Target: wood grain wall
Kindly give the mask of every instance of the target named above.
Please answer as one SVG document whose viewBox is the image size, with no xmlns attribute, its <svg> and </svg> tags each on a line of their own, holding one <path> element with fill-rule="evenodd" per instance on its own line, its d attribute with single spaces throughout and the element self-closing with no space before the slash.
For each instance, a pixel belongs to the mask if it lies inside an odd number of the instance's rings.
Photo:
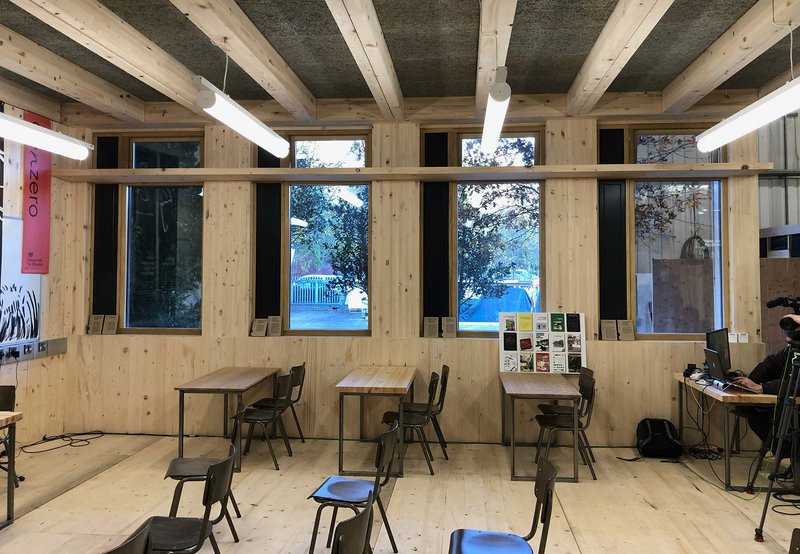
<svg viewBox="0 0 800 554">
<path fill-rule="evenodd" d="M 252 184 L 237 182 L 205 183 L 203 246 L 203 331 L 201 336 L 130 335 L 87 336 L 83 328 L 87 318 L 91 224 L 91 185 L 56 182 L 54 206 L 54 274 L 48 278 L 47 332 L 69 334 L 69 353 L 37 364 L 19 364 L 21 406 L 26 412 L 24 440 L 63 430 L 76 431 L 98 428 L 115 432 L 175 433 L 177 429 L 177 384 L 226 365 L 264 365 L 286 368 L 306 360 L 309 374 L 299 414 L 307 436 L 334 437 L 337 431 L 336 383 L 358 365 L 410 364 L 418 366 L 417 398 L 424 393 L 428 373 L 446 363 L 453 369 L 442 426 L 450 441 L 500 441 L 500 401 L 496 339 L 420 339 L 420 191 L 418 182 L 373 183 L 371 194 L 371 337 L 247 337 L 252 305 Z M 635 426 L 643 416 L 676 416 L 676 387 L 670 375 L 690 362 L 702 362 L 702 342 L 685 341 L 600 342 L 597 338 L 598 315 L 597 180 L 564 178 L 544 183 L 544 288 L 547 308 L 584 311 L 589 326 L 588 359 L 598 378 L 596 413 L 589 434 L 594 444 L 632 445 Z M 750 368 L 763 356 L 758 305 L 758 258 L 750 237 L 758 237 L 757 204 L 738 205 L 757 197 L 757 178 L 739 178 L 728 196 L 728 234 L 736 244 L 728 270 L 734 329 L 751 333 L 752 343 L 733 345 L 732 356 L 739 368 Z M 596 120 L 566 119 L 547 122 L 545 151 L 548 163 L 594 163 L 596 154 Z M 412 123 L 380 123 L 372 127 L 373 164 L 383 166 L 409 166 L 419 164 L 419 126 Z M 206 166 L 245 166 L 253 162 L 251 145 L 221 127 L 206 127 Z M 198 395 L 187 399 L 187 430 L 191 433 L 220 433 L 221 398 Z M 529 436 L 536 434 L 530 406 L 521 407 L 518 416 Z M 356 428 L 356 400 L 348 405 L 347 433 L 352 436 Z M 384 404 L 370 406 L 367 419 L 373 432 Z M 0 378 L 14 382 L 13 367 L 0 366 Z M 743 160 L 752 153 L 743 147 L 739 158 Z"/>
</svg>

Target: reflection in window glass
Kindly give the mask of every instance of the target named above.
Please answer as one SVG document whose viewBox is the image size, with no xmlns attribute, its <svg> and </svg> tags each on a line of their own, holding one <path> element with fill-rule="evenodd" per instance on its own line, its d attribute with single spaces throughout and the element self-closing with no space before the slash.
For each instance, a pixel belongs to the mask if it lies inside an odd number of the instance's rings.
<svg viewBox="0 0 800 554">
<path fill-rule="evenodd" d="M 294 140 L 294 152 L 295 168 L 340 168 L 365 167 L 366 162 L 365 155 L 366 140 L 362 139 L 338 139 L 334 140 L 321 139 L 317 140 Z"/>
<path fill-rule="evenodd" d="M 690 181 L 686 182 L 636 182 L 635 187 L 636 278 L 636 321 L 638 333 L 702 333 L 722 326 L 722 302 L 723 296 L 721 254 L 720 183 L 716 181 Z"/>
<path fill-rule="evenodd" d="M 195 168 L 200 167 L 201 155 L 201 141 L 176 141 L 159 142 L 143 141 L 133 142 L 133 168 L 139 169 L 146 168 Z"/>
<path fill-rule="evenodd" d="M 638 134 L 637 141 L 636 163 L 708 163 L 717 161 L 717 152 L 703 153 L 696 148 L 696 135 L 692 134 Z"/>
<path fill-rule="evenodd" d="M 132 186 L 127 188 L 127 258 L 125 326 L 137 328 L 199 328 L 201 320 L 202 228 L 203 203 L 201 186 L 162 187 L 158 186 Z"/>
<path fill-rule="evenodd" d="M 291 185 L 290 190 L 290 307 L 289 328 L 293 330 L 368 330 L 368 303 L 369 185 Z"/>
<path fill-rule="evenodd" d="M 457 185 L 457 280 L 459 331 L 497 331 L 499 312 L 530 312 L 540 310 L 539 277 L 540 271 L 539 238 L 539 184 L 535 182 L 516 183 L 463 183 Z M 535 160 L 535 136 L 522 137 L 501 137 L 497 150 L 492 157 L 480 151 L 480 138 L 461 138 L 461 166 L 520 166 L 533 165 Z"/>
</svg>

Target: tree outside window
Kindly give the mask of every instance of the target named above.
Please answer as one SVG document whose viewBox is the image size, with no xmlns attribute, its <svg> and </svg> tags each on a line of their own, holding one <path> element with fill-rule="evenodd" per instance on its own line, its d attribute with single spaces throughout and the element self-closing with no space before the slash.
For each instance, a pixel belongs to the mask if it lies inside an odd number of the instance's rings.
<svg viewBox="0 0 800 554">
<path fill-rule="evenodd" d="M 539 311 L 540 307 L 539 277 L 540 273 L 539 235 L 540 225 L 540 188 L 537 182 L 513 183 L 461 183 L 456 186 L 457 204 L 457 299 L 460 331 L 497 331 L 499 313 L 504 311 L 519 312 Z M 535 158 L 535 137 L 502 137 L 494 156 L 488 156 L 480 152 L 480 138 L 462 138 L 462 166 L 522 166 L 533 165 Z"/>
</svg>

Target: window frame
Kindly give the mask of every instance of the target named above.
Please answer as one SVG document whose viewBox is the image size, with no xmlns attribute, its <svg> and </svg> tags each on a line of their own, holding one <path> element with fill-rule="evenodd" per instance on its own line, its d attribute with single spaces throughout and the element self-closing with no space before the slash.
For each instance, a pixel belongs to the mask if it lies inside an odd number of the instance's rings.
<svg viewBox="0 0 800 554">
<path fill-rule="evenodd" d="M 372 259 L 373 239 L 372 235 L 373 197 L 372 181 L 336 182 L 317 182 L 311 183 L 293 180 L 281 183 L 281 283 L 280 287 L 282 335 L 299 337 L 310 336 L 353 337 L 372 336 L 373 294 L 373 266 Z M 368 301 L 369 307 L 366 329 L 337 330 L 313 329 L 290 329 L 291 315 L 291 257 L 290 208 L 290 187 L 295 186 L 368 186 L 367 271 L 367 278 L 369 285 Z M 280 163 L 289 167 L 296 167 L 295 156 L 295 142 L 299 140 L 364 140 L 365 148 L 365 167 L 372 167 L 372 155 L 371 132 L 366 128 L 363 132 L 353 132 L 353 130 L 328 130 L 319 133 L 307 132 L 286 135 L 290 145 L 290 155 Z M 332 168 L 312 168 L 321 174 Z"/>
<path fill-rule="evenodd" d="M 126 327 L 127 274 L 128 268 L 127 252 L 128 234 L 128 206 L 127 202 L 128 188 L 145 186 L 158 187 L 204 186 L 204 183 L 123 183 L 117 185 L 118 197 L 117 223 L 118 227 L 117 252 L 117 286 L 116 313 L 118 317 L 117 334 L 178 335 L 201 335 L 203 326 L 202 309 L 199 328 L 174 328 Z M 199 167 L 205 167 L 205 134 L 203 130 L 181 132 L 150 132 L 98 133 L 93 136 L 96 147 L 98 137 L 116 137 L 118 141 L 118 168 L 132 168 L 133 160 L 133 142 L 199 142 L 200 156 Z M 200 287 L 202 300 L 204 284 L 201 279 Z M 203 227 L 200 233 L 204 233 L 204 219 Z M 115 186 L 113 185 L 94 185 L 98 186 Z M 92 212 L 96 207 L 92 206 Z"/>
<path fill-rule="evenodd" d="M 459 329 L 460 323 L 458 304 L 458 185 L 459 181 L 449 181 L 450 210 L 449 217 L 449 242 L 451 246 L 449 254 L 450 278 L 449 310 L 452 317 L 456 317 L 456 338 L 489 338 L 496 339 L 499 335 L 499 331 L 463 331 Z M 545 187 L 545 180 L 504 180 L 503 183 L 537 183 L 539 187 L 539 223 L 540 249 L 539 264 L 540 268 L 539 283 L 540 308 L 545 311 L 546 301 L 545 275 L 544 226 L 545 199 L 542 193 Z M 448 131 L 448 157 L 451 167 L 461 167 L 463 139 L 480 138 L 483 131 L 479 128 L 473 127 Z M 500 138 L 535 136 L 534 166 L 540 165 L 544 157 L 544 126 L 505 126 Z M 496 181 L 469 181 L 470 184 L 492 184 Z M 424 130 L 420 135 L 424 145 Z"/>
<path fill-rule="evenodd" d="M 728 242 L 728 223 L 726 206 L 728 205 L 728 180 L 724 178 L 705 177 L 679 180 L 666 178 L 626 179 L 626 218 L 628 229 L 626 245 L 627 249 L 627 273 L 628 319 L 634 321 L 634 331 L 636 340 L 671 341 L 669 340 L 694 341 L 705 341 L 705 333 L 643 333 L 638 331 L 636 327 L 637 300 L 636 291 L 636 240 L 635 217 L 635 190 L 636 182 L 719 182 L 720 220 L 720 248 L 722 311 L 722 326 L 730 328 L 729 311 L 730 300 L 729 296 L 730 286 L 729 280 L 730 266 L 727 248 Z"/>
</svg>

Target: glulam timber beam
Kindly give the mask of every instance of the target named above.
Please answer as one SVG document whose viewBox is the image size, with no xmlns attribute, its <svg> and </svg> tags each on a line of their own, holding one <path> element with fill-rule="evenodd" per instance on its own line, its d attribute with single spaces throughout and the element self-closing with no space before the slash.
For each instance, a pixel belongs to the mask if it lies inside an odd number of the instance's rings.
<svg viewBox="0 0 800 554">
<path fill-rule="evenodd" d="M 54 121 L 60 121 L 61 115 L 60 104 L 58 100 L 31 90 L 16 83 L 0 77 L 0 102 L 13 106 L 20 109 L 33 112 Z"/>
</svg>

